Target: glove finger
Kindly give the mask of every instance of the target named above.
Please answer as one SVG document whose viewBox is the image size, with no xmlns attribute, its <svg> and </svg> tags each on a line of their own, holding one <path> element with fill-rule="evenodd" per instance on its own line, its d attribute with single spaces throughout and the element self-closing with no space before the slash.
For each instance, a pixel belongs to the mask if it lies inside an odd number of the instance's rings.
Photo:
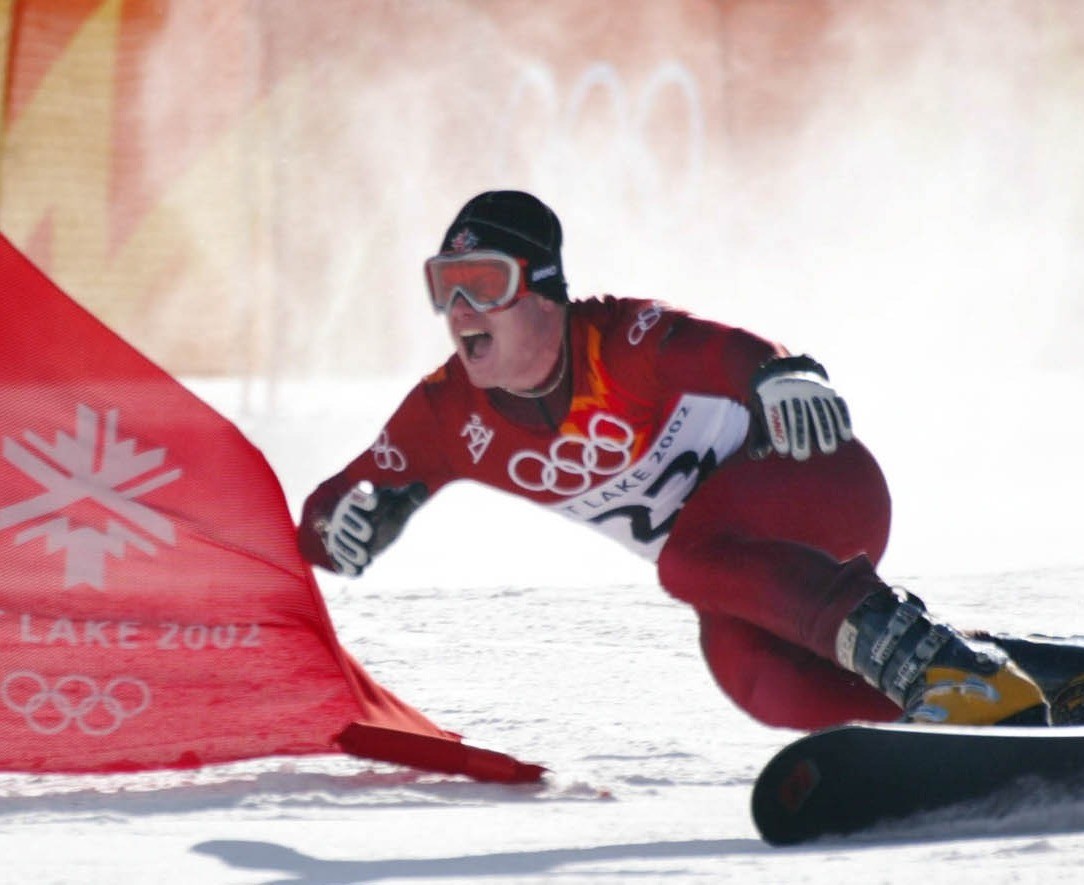
<svg viewBox="0 0 1084 885">
<path fill-rule="evenodd" d="M 345 530 L 340 530 L 331 537 L 331 553 L 335 556 L 340 556 L 352 561 L 360 562 L 368 558 L 367 548 L 355 537 Z"/>
<path fill-rule="evenodd" d="M 810 402 L 812 419 L 814 424 L 817 445 L 823 454 L 833 454 L 837 448 L 837 442 L 834 418 L 830 413 L 826 402 L 820 397 L 815 397 Z"/>
<path fill-rule="evenodd" d="M 786 456 L 791 453 L 791 419 L 787 400 L 780 400 L 766 404 L 766 417 L 772 446 L 779 455 Z"/>
<path fill-rule="evenodd" d="M 358 565 L 350 561 L 335 557 L 332 557 L 337 573 L 352 578 L 360 576 L 364 569 L 364 565 Z"/>
<path fill-rule="evenodd" d="M 351 504 L 343 515 L 342 520 L 344 527 L 357 539 L 359 543 L 364 544 L 371 540 L 373 533 L 373 526 L 361 508 L 355 504 Z"/>
<path fill-rule="evenodd" d="M 359 576 L 369 561 L 369 554 L 364 546 L 351 544 L 349 538 L 342 537 L 342 532 L 333 536 L 330 554 L 340 573 L 350 576 Z"/>
<path fill-rule="evenodd" d="M 847 441 L 853 439 L 853 433 L 851 420 L 848 406 L 843 398 L 836 396 L 829 400 L 829 404 L 835 416 L 839 433 L 840 440 Z"/>
<path fill-rule="evenodd" d="M 355 558 L 358 556 L 358 551 L 367 551 L 367 545 L 356 536 L 352 534 L 346 529 L 341 529 L 332 536 L 332 542 L 336 548 Z"/>
<path fill-rule="evenodd" d="M 753 460 L 762 460 L 773 450 L 767 427 L 767 423 L 761 406 L 752 406 L 746 442 L 747 455 Z"/>
<path fill-rule="evenodd" d="M 791 400 L 789 405 L 790 429 L 790 445 L 791 455 L 795 460 L 802 461 L 807 460 L 810 455 L 810 424 L 811 418 L 806 401 L 796 397 Z"/>
<path fill-rule="evenodd" d="M 379 496 L 376 492 L 362 486 L 355 486 L 349 493 L 348 498 L 351 507 L 357 507 L 364 511 L 371 512 L 375 510 L 377 506 Z M 366 482 L 363 486 L 369 486 Z"/>
</svg>

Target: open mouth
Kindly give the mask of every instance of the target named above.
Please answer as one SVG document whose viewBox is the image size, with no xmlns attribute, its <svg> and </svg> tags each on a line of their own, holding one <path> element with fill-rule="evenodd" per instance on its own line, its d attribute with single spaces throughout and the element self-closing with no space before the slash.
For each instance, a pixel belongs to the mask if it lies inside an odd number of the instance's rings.
<svg viewBox="0 0 1084 885">
<path fill-rule="evenodd" d="M 469 331 L 461 334 L 461 338 L 468 360 L 474 361 L 483 358 L 489 351 L 492 345 L 492 335 L 486 332 L 477 331 Z"/>
</svg>

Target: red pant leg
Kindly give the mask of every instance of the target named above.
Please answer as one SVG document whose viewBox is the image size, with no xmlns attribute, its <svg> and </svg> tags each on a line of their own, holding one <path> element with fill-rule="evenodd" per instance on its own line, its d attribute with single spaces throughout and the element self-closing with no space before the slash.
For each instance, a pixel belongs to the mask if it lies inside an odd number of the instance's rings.
<svg viewBox="0 0 1084 885">
<path fill-rule="evenodd" d="M 873 589 L 881 585 L 871 566 L 884 553 L 890 520 L 890 501 L 884 478 L 872 457 L 858 442 L 850 442 L 832 456 L 817 455 L 805 463 L 775 457 L 756 462 L 739 455 L 724 464 L 690 497 L 657 561 L 660 580 L 669 593 L 701 610 L 729 615 L 747 621 L 780 637 L 834 660 L 834 636 L 844 616 Z"/>
<path fill-rule="evenodd" d="M 847 718 L 885 718 L 885 707 L 869 699 L 872 689 L 855 689 L 850 675 L 835 666 L 835 636 L 844 617 L 871 591 L 883 585 L 871 566 L 884 553 L 890 521 L 890 500 L 884 478 L 872 456 L 856 441 L 831 456 L 816 455 L 805 463 L 774 457 L 756 463 L 740 454 L 720 467 L 694 494 L 678 519 L 658 561 L 660 581 L 672 595 L 695 606 L 702 618 L 706 658 L 720 685 L 755 716 L 769 716 L 773 723 L 805 728 L 818 704 L 837 705 Z M 743 667 L 760 667 L 756 680 L 743 672 Z M 744 621 L 750 629 L 738 629 L 732 621 Z M 777 699 L 769 704 L 765 698 L 774 691 Z M 823 698 L 811 693 L 819 687 Z"/>
<path fill-rule="evenodd" d="M 893 721 L 899 717 L 899 708 L 858 676 L 843 670 L 812 652 L 782 640 L 746 622 L 722 615 L 700 612 L 702 651 L 716 682 L 736 704 L 757 720 L 771 726 L 812 730 L 851 721 Z"/>
<path fill-rule="evenodd" d="M 765 540 L 791 541 L 821 549 L 840 561 L 864 554 L 875 563 L 882 557 L 888 539 L 891 505 L 886 480 L 872 455 L 857 440 L 843 444 L 833 456 L 815 454 L 806 462 L 773 456 L 761 461 L 750 460 L 741 452 L 725 462 L 705 481 L 686 504 L 669 539 L 680 543 L 683 535 L 708 536 L 724 533 Z"/>
</svg>

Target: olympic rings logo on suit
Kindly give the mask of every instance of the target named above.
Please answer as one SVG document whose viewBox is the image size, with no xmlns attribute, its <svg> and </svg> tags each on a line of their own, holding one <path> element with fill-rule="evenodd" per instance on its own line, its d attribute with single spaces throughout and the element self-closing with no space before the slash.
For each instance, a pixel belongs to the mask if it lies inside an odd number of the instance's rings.
<svg viewBox="0 0 1084 885">
<path fill-rule="evenodd" d="M 588 435 L 562 435 L 549 446 L 548 457 L 533 451 L 520 451 L 511 458 L 508 465 L 509 476 L 519 486 L 529 491 L 540 492 L 545 491 L 568 497 L 579 495 L 591 489 L 593 476 L 610 477 L 625 470 L 631 463 L 635 432 L 628 423 L 612 415 L 601 413 L 592 416 L 588 426 Z M 527 465 L 537 465 L 535 470 L 528 471 Z"/>
<path fill-rule="evenodd" d="M 373 455 L 376 466 L 381 469 L 401 472 L 405 470 L 408 463 L 406 457 L 402 451 L 391 444 L 387 430 L 383 429 L 378 437 L 372 448 Z"/>
<path fill-rule="evenodd" d="M 632 346 L 638 346 L 643 340 L 646 335 L 660 320 L 663 314 L 663 308 L 657 303 L 653 303 L 639 312 L 633 324 L 629 329 L 627 339 Z"/>
<path fill-rule="evenodd" d="M 151 700 L 151 691 L 144 681 L 128 676 L 112 678 L 103 688 L 93 677 L 76 674 L 59 677 L 51 687 L 45 676 L 31 670 L 19 670 L 8 674 L 0 685 L 0 699 L 10 710 L 23 716 L 30 728 L 41 735 L 58 735 L 74 723 L 86 735 L 98 737 L 106 736 L 118 730 L 125 721 L 138 715 L 147 709 Z"/>
</svg>

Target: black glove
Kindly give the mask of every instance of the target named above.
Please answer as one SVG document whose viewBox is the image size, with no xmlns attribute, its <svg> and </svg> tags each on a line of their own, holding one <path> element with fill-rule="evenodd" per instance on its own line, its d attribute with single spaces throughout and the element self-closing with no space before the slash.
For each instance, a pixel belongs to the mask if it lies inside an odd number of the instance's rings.
<svg viewBox="0 0 1084 885">
<path fill-rule="evenodd" d="M 823 367 L 810 356 L 775 357 L 759 368 L 752 380 L 752 409 L 755 421 L 750 435 L 749 452 L 754 459 L 765 458 L 773 449 L 780 455 L 803 461 L 811 456 L 813 442 L 825 455 L 835 452 L 840 441 L 847 441 L 853 438 L 849 412 L 845 402 L 828 383 L 828 375 Z"/>
<path fill-rule="evenodd" d="M 318 520 L 315 527 L 337 572 L 352 577 L 358 576 L 375 556 L 396 539 L 410 516 L 428 498 L 428 491 L 423 483 L 416 482 L 401 488 L 374 488 L 368 483 L 361 483 L 351 489 L 344 495 L 326 520 Z"/>
</svg>

